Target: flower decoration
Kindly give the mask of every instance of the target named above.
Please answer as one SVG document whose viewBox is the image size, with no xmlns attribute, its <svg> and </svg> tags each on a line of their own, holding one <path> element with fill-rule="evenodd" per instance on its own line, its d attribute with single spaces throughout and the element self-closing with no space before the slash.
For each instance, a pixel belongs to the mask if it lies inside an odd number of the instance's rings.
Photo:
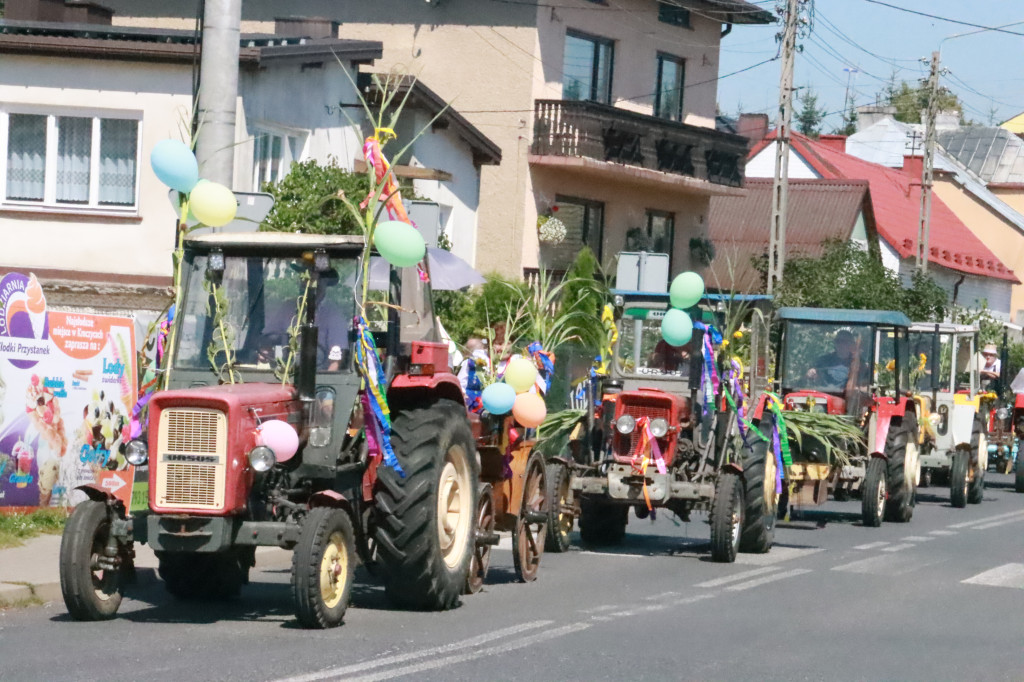
<svg viewBox="0 0 1024 682">
<path fill-rule="evenodd" d="M 538 217 L 538 225 L 540 241 L 549 244 L 557 244 L 561 243 L 566 239 L 567 231 L 565 224 L 559 219 L 552 215 Z"/>
</svg>

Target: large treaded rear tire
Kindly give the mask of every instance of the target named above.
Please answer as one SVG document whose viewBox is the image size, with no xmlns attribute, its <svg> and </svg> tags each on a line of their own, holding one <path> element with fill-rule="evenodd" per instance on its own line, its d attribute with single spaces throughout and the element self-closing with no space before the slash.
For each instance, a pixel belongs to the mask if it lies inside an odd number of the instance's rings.
<svg viewBox="0 0 1024 682">
<path fill-rule="evenodd" d="M 710 513 L 711 557 L 713 561 L 721 563 L 731 563 L 735 561 L 739 547 L 744 518 L 743 482 L 739 475 L 732 471 L 721 471 L 718 475 Z"/>
<path fill-rule="evenodd" d="M 120 570 L 94 570 L 97 558 L 107 543 L 111 526 L 107 505 L 101 501 L 89 499 L 79 504 L 71 514 L 66 524 L 60 546 L 60 582 L 63 599 L 70 615 L 74 620 L 83 621 L 109 620 L 116 615 L 123 598 L 123 582 Z"/>
<path fill-rule="evenodd" d="M 356 557 L 352 524 L 347 511 L 328 507 L 316 507 L 308 513 L 302 523 L 299 539 L 292 556 L 292 592 L 297 620 L 305 628 L 332 628 L 341 624 L 349 603 Z"/>
<path fill-rule="evenodd" d="M 612 504 L 584 497 L 581 501 L 579 525 L 579 530 L 582 542 L 587 545 L 596 546 L 604 546 L 620 544 L 624 539 L 628 516 L 629 506 Z"/>
<path fill-rule="evenodd" d="M 439 400 L 430 407 L 400 410 L 392 416 L 392 445 L 405 474 L 404 478 L 386 464 L 379 467 L 375 496 L 377 512 L 376 540 L 387 596 L 397 607 L 418 610 L 445 610 L 456 606 L 465 585 L 472 556 L 478 499 L 479 468 L 473 439 L 463 406 L 448 400 Z M 440 512 L 442 497 L 445 510 Z"/>
<path fill-rule="evenodd" d="M 905 469 L 911 439 L 916 438 L 917 430 L 917 421 L 912 413 L 906 413 L 900 422 L 891 424 L 886 440 L 885 451 L 887 462 L 887 482 L 888 498 L 885 509 L 886 521 L 905 523 L 911 521 L 916 501 L 916 477 L 909 481 Z"/>
<path fill-rule="evenodd" d="M 743 473 L 744 499 L 745 503 L 742 532 L 739 543 L 739 551 L 747 553 L 767 553 L 773 544 L 777 510 L 776 483 L 776 464 L 774 453 L 769 451 L 767 443 L 751 431 L 748 431 L 743 452 Z"/>
<path fill-rule="evenodd" d="M 570 484 L 570 472 L 567 466 L 559 461 L 550 461 L 547 465 L 548 497 L 550 504 L 550 516 L 547 528 L 545 544 L 545 551 L 553 553 L 563 553 L 569 551 L 571 540 L 571 534 L 575 519 L 573 513 L 563 512 L 562 508 L 568 505 L 571 497 Z"/>
<path fill-rule="evenodd" d="M 971 504 L 978 504 L 983 501 L 984 495 L 986 467 L 981 466 L 982 457 L 988 454 L 981 452 L 982 448 L 988 448 L 982 436 L 982 428 L 978 422 L 976 422 L 973 430 L 971 442 L 971 453 L 973 461 L 971 465 L 973 469 L 973 477 L 970 482 L 968 490 L 967 502 Z"/>
</svg>

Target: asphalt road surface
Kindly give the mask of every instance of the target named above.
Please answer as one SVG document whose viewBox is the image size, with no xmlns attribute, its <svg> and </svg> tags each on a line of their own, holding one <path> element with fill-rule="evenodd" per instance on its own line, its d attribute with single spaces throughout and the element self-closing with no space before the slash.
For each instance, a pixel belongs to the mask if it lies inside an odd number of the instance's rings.
<svg viewBox="0 0 1024 682">
<path fill-rule="evenodd" d="M 767 555 L 742 555 L 732 566 L 709 562 L 708 528 L 701 517 L 684 526 L 666 512 L 654 523 L 631 518 L 626 543 L 610 551 L 545 555 L 537 583 L 515 584 L 510 551 L 497 550 L 485 592 L 464 599 L 462 607 L 442 614 L 391 611 L 379 586 L 361 574 L 344 626 L 330 631 L 300 630 L 291 613 L 288 570 L 282 566 L 256 572 L 240 600 L 222 603 L 180 603 L 167 596 L 160 583 L 151 581 L 130 589 L 117 620 L 91 624 L 70 622 L 61 603 L 0 614 L 0 680 L 55 680 L 248 680 L 621 680 L 1024 680 L 1024 495 L 1014 494 L 1010 477 L 989 473 L 984 503 L 957 510 L 948 505 L 948 489 L 922 488 L 912 522 L 872 528 L 859 526 L 859 502 L 836 503 L 798 515 L 778 528 L 775 547 Z"/>
</svg>

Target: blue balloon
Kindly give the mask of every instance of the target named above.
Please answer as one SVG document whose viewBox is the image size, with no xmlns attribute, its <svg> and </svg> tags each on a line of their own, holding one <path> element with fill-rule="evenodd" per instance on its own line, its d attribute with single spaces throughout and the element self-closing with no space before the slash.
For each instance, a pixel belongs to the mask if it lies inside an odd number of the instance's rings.
<svg viewBox="0 0 1024 682">
<path fill-rule="evenodd" d="M 197 160 L 190 148 L 182 142 L 171 139 L 164 139 L 155 145 L 150 156 L 151 167 L 160 181 L 169 187 L 183 193 L 189 193 L 197 183 L 199 179 L 199 172 Z"/>
<path fill-rule="evenodd" d="M 511 411 L 516 399 L 516 392 L 511 386 L 502 382 L 497 382 L 486 387 L 481 394 L 481 399 L 485 410 L 494 415 L 501 415 L 506 414 Z"/>
</svg>

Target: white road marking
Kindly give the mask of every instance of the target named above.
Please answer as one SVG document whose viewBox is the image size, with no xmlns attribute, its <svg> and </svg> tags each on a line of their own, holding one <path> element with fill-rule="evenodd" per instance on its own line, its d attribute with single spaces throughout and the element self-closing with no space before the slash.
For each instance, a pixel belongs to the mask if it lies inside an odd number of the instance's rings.
<svg viewBox="0 0 1024 682">
<path fill-rule="evenodd" d="M 636 615 L 664 610 L 672 607 L 685 605 L 712 598 L 718 595 L 713 593 L 710 594 L 706 593 L 674 600 L 670 603 L 656 604 L 635 607 L 612 613 L 602 615 L 595 618 L 602 620 L 608 620 L 615 618 L 627 617 Z"/>
<path fill-rule="evenodd" d="M 955 529 L 962 528 L 966 528 L 1011 517 L 1024 516 L 1024 511 L 1014 511 L 1016 512 L 1011 512 L 966 522 L 964 522 L 947 526 L 947 528 L 951 528 Z"/>
<path fill-rule="evenodd" d="M 780 569 L 771 565 L 766 567 L 758 568 L 703 582 L 696 584 L 695 587 L 711 588 L 721 586 L 730 583 L 745 580 L 752 577 L 780 570 Z"/>
<path fill-rule="evenodd" d="M 743 565 L 766 566 L 808 557 L 813 554 L 824 551 L 824 548 L 812 547 L 795 547 L 773 546 L 769 552 L 762 554 L 752 554 L 742 553 L 737 556 L 735 564 Z"/>
<path fill-rule="evenodd" d="M 669 591 L 662 593 L 645 597 L 644 600 L 658 600 L 670 597 L 678 596 L 679 592 Z"/>
<path fill-rule="evenodd" d="M 1015 563 L 1011 563 L 986 571 L 960 582 L 964 583 L 991 586 L 1024 589 L 1024 564 Z"/>
<path fill-rule="evenodd" d="M 933 564 L 941 563 L 949 559 L 944 558 L 938 559 L 927 559 L 911 554 L 899 554 L 891 553 L 875 556 L 834 567 L 830 570 L 855 573 L 885 575 L 890 576 L 908 573 Z"/>
<path fill-rule="evenodd" d="M 909 536 L 902 538 L 902 542 L 922 542 L 931 541 L 935 539 L 934 537 L 918 536 Z"/>
<path fill-rule="evenodd" d="M 580 610 L 580 612 L 589 614 L 590 613 L 597 613 L 605 611 L 610 611 L 615 609 L 620 608 L 620 605 L 601 605 L 598 606 Z"/>
<path fill-rule="evenodd" d="M 957 531 L 941 530 L 928 531 L 930 535 L 939 536 L 952 536 L 957 534 Z"/>
<path fill-rule="evenodd" d="M 463 641 L 416 651 L 385 657 L 350 665 L 282 679 L 277 682 L 315 682 L 319 680 L 335 678 L 343 675 L 358 673 L 411 660 L 447 653 L 461 649 L 475 647 L 503 637 L 519 634 L 521 632 L 546 626 L 555 622 L 548 620 L 529 622 L 483 634 Z"/>
<path fill-rule="evenodd" d="M 972 527 L 971 530 L 981 530 L 993 528 L 1013 523 L 1024 521 L 1024 516 L 1005 519 L 1000 521 L 996 521 L 977 526 Z"/>
<path fill-rule="evenodd" d="M 495 646 L 489 647 L 475 651 L 441 658 L 399 668 L 393 668 L 357 678 L 353 678 L 353 682 L 372 682 L 420 673 L 429 670 L 451 666 L 476 659 L 489 657 L 523 648 L 584 630 L 593 627 L 591 623 L 581 622 L 562 626 Z"/>
<path fill-rule="evenodd" d="M 899 544 L 888 547 L 882 548 L 881 552 L 882 551 L 887 552 L 895 552 L 900 551 L 904 549 L 910 548 L 916 546 L 912 543 L 902 543 L 904 544 Z"/>
<path fill-rule="evenodd" d="M 737 591 L 749 589 L 772 582 L 804 574 L 811 572 L 811 569 L 790 569 L 792 570 L 766 576 L 724 588 L 730 591 Z"/>
<path fill-rule="evenodd" d="M 855 546 L 854 549 L 861 550 L 867 550 L 874 549 L 887 546 L 890 543 L 882 541 L 879 541 Z"/>
</svg>

